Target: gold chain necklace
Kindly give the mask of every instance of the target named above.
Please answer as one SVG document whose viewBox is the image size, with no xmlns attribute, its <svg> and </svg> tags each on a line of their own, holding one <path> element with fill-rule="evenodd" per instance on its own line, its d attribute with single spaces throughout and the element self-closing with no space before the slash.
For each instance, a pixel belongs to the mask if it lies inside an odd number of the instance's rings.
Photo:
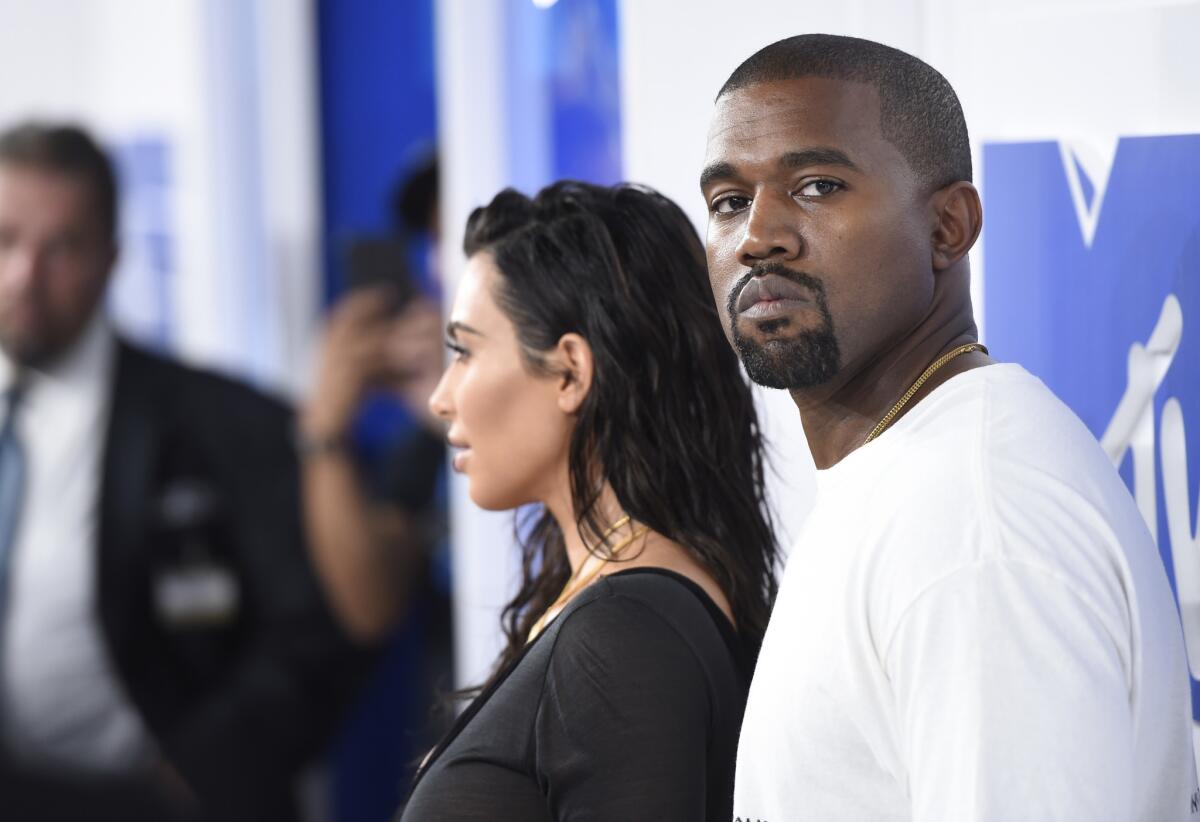
<svg viewBox="0 0 1200 822">
<path fill-rule="evenodd" d="M 943 355 L 930 365 L 879 422 L 863 442 L 863 446 L 876 438 L 888 427 L 901 410 L 933 373 L 946 364 L 960 355 L 973 351 L 981 351 L 988 355 L 988 349 L 980 343 L 968 343 L 957 347 Z"/>
<path fill-rule="evenodd" d="M 544 612 L 531 628 L 526 643 L 532 642 L 568 600 L 594 580 L 607 563 L 617 558 L 620 552 L 649 531 L 648 525 L 636 529 L 628 536 L 611 549 L 606 557 L 599 558 L 598 564 L 584 577 L 580 578 L 582 571 L 595 556 L 589 553 L 568 579 L 561 594 Z M 630 517 L 626 515 L 610 525 L 602 536 L 603 541 L 621 527 L 630 522 Z"/>
</svg>

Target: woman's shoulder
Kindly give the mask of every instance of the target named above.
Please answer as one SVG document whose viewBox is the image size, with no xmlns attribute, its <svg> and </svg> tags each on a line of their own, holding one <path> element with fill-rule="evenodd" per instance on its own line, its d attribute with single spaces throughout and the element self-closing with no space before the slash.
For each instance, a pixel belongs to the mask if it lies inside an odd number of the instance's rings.
<svg viewBox="0 0 1200 822">
<path fill-rule="evenodd" d="M 563 614 L 563 622 L 591 623 L 638 618 L 647 624 L 658 623 L 663 627 L 681 625 L 687 627 L 689 634 L 694 627 L 718 629 L 714 617 L 728 624 L 727 620 L 705 592 L 692 580 L 674 571 L 655 567 L 640 567 L 612 573 L 602 577 L 579 594 Z"/>
<path fill-rule="evenodd" d="M 739 667 L 739 645 L 736 634 L 726 618 L 698 585 L 678 573 L 656 568 L 637 568 L 608 575 L 584 590 L 560 616 L 554 655 L 573 664 L 582 655 L 592 662 L 603 661 L 616 665 L 693 667 L 697 664 L 710 676 L 728 669 L 736 672 Z"/>
</svg>

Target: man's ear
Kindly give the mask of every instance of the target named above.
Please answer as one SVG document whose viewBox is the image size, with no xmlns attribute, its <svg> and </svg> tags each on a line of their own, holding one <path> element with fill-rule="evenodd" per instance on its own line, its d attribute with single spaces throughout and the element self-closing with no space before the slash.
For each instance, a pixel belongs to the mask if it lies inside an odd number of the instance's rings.
<svg viewBox="0 0 1200 822">
<path fill-rule="evenodd" d="M 558 394 L 558 403 L 560 410 L 567 414 L 576 414 L 581 407 L 590 389 L 594 371 L 593 352 L 587 340 L 577 333 L 568 333 L 561 337 L 551 358 L 559 375 Z"/>
<path fill-rule="evenodd" d="M 931 199 L 932 223 L 931 249 L 933 269 L 939 271 L 949 268 L 965 256 L 977 240 L 982 227 L 982 208 L 977 190 L 970 182 L 960 181 L 947 186 L 935 192 Z"/>
</svg>

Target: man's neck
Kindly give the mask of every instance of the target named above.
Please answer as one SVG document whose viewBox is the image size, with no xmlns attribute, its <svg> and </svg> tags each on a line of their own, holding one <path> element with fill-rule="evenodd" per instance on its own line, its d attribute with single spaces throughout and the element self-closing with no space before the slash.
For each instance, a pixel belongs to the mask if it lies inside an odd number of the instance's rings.
<svg viewBox="0 0 1200 822">
<path fill-rule="evenodd" d="M 21 363 L 7 353 L 0 350 L 0 391 L 19 377 L 32 396 L 51 386 L 65 387 L 82 402 L 84 397 L 103 396 L 110 383 L 118 345 L 116 335 L 103 312 L 97 311 L 89 320 L 76 337 L 44 361 L 35 364 Z"/>
<path fill-rule="evenodd" d="M 792 390 L 792 397 L 798 408 L 815 465 L 819 469 L 829 468 L 863 445 L 869 434 L 931 364 L 941 356 L 961 345 L 977 341 L 977 332 L 968 306 L 966 311 L 943 323 L 925 324 L 899 341 L 856 364 L 850 364 L 829 383 L 814 388 Z M 992 362 L 983 352 L 969 352 L 953 359 L 934 372 L 894 418 L 892 425 L 937 387 L 955 375 Z"/>
</svg>

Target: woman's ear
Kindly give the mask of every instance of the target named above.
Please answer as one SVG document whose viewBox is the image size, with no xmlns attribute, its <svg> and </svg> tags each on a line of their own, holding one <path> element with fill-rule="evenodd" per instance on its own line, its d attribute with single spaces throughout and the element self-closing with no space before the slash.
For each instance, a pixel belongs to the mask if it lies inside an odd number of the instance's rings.
<svg viewBox="0 0 1200 822">
<path fill-rule="evenodd" d="M 568 333 L 561 337 L 556 347 L 553 357 L 554 363 L 559 374 L 558 395 L 558 403 L 560 410 L 567 414 L 576 414 L 581 407 L 590 389 L 594 371 L 593 352 L 587 340 L 577 333 Z"/>
<path fill-rule="evenodd" d="M 932 256 L 933 270 L 940 271 L 949 268 L 966 255 L 977 239 L 982 226 L 982 209 L 977 191 L 972 184 L 964 181 L 954 183 L 936 192 L 932 199 L 933 211 Z"/>
</svg>

